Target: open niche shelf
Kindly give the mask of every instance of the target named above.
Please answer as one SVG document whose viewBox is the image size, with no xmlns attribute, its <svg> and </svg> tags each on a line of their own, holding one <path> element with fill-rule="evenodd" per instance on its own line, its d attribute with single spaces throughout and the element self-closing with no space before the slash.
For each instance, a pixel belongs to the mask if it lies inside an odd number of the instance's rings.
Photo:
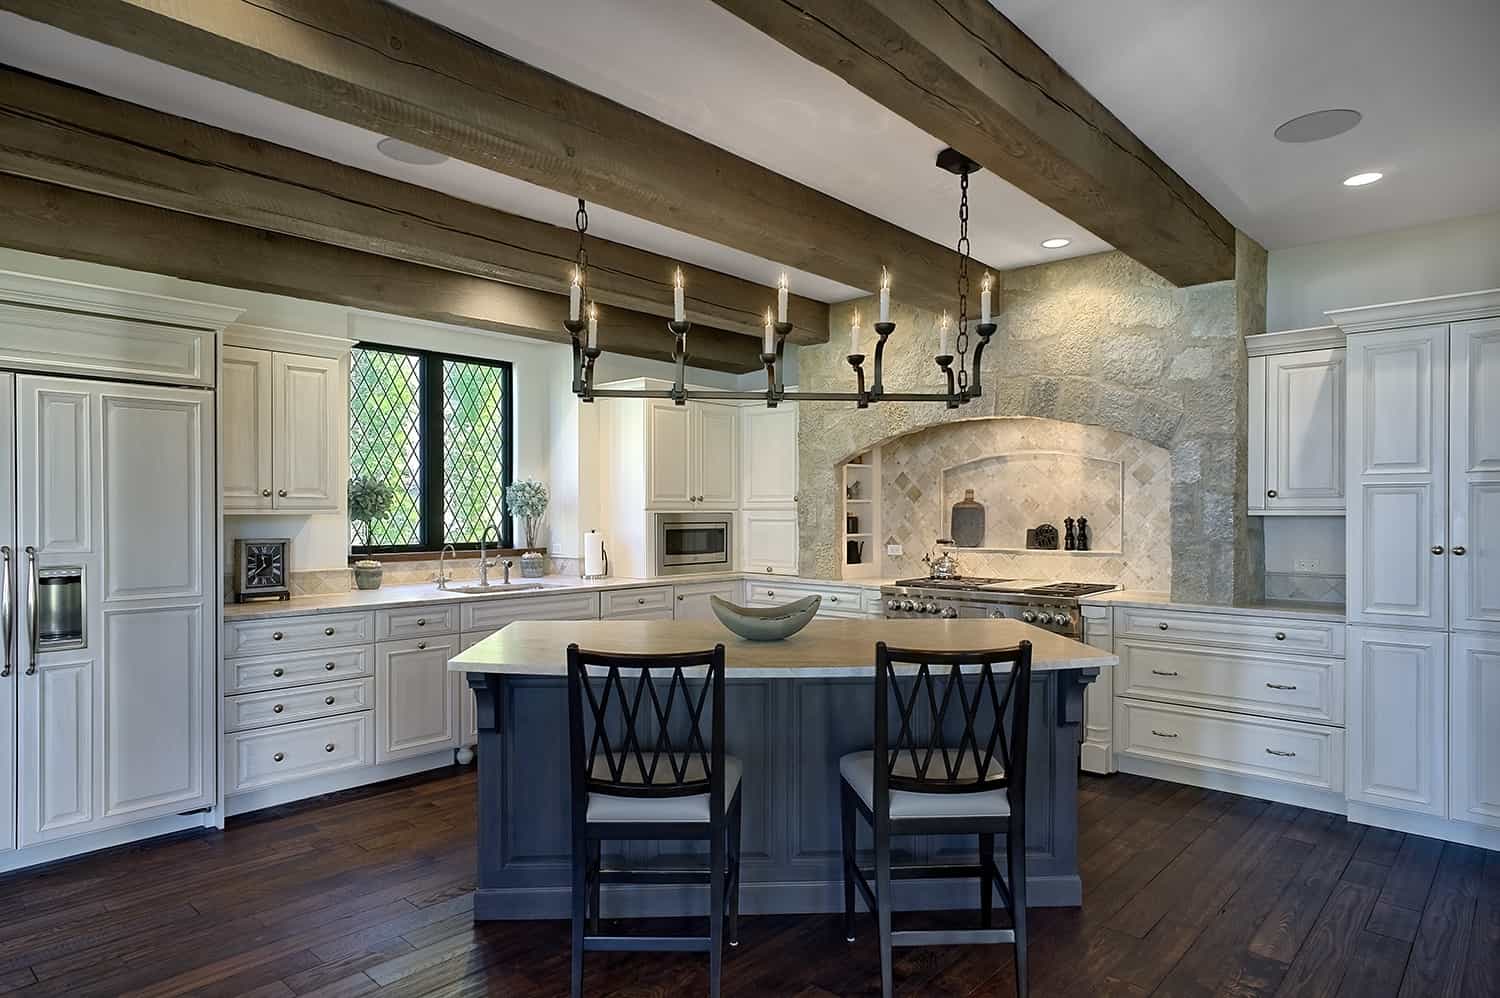
<svg viewBox="0 0 1500 998">
<path fill-rule="evenodd" d="M 856 456 L 839 468 L 840 501 L 839 520 L 840 542 L 838 548 L 842 577 L 848 579 L 876 577 L 880 574 L 880 503 L 876 501 L 879 497 L 880 477 L 878 450 L 873 450 Z"/>
</svg>

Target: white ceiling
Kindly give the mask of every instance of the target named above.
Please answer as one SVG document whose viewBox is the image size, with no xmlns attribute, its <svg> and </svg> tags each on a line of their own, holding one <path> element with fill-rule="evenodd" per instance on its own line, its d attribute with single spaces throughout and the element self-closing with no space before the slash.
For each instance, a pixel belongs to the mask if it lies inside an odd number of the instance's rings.
<svg viewBox="0 0 1500 998">
<path fill-rule="evenodd" d="M 1236 225 L 1270 249 L 1359 235 L 1500 208 L 1500 0 L 1053 0 L 990 0 Z M 1272 138 L 1275 127 L 1294 116 L 1326 108 L 1354 108 L 1365 116 L 1354 130 L 1323 142 L 1287 145 Z M 1344 188 L 1341 180 L 1362 171 L 1381 171 L 1386 178 L 1366 188 Z"/>
</svg>

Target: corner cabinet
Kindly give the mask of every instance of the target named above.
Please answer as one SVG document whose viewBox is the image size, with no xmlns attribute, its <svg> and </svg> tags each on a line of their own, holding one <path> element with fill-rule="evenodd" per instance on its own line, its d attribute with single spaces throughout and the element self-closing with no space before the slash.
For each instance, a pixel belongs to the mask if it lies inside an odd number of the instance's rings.
<svg viewBox="0 0 1500 998">
<path fill-rule="evenodd" d="M 799 501 L 798 439 L 799 417 L 797 404 L 787 403 L 774 408 L 753 405 L 744 407 L 741 415 L 743 475 L 742 495 L 744 508 L 787 508 Z"/>
<path fill-rule="evenodd" d="M 1261 515 L 1339 515 L 1345 511 L 1345 355 L 1342 332 L 1335 326 L 1248 336 L 1249 368 L 1249 513 Z"/>
<path fill-rule="evenodd" d="M 326 356 L 242 346 L 228 343 L 221 349 L 220 382 L 221 492 L 226 513 L 309 512 L 337 512 L 343 508 L 344 455 L 347 432 L 347 350 L 336 346 Z M 289 346 L 297 343 L 287 335 Z"/>
</svg>

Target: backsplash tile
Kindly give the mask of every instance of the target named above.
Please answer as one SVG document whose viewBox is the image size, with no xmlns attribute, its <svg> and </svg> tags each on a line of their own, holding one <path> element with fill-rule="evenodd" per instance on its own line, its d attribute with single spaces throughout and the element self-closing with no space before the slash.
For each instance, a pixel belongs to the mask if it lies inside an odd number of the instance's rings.
<svg viewBox="0 0 1500 998">
<path fill-rule="evenodd" d="M 1267 572 L 1265 576 L 1265 595 L 1267 599 L 1280 600 L 1291 600 L 1342 604 L 1346 602 L 1346 576 L 1340 575 L 1309 573 L 1291 573 Z"/>
</svg>

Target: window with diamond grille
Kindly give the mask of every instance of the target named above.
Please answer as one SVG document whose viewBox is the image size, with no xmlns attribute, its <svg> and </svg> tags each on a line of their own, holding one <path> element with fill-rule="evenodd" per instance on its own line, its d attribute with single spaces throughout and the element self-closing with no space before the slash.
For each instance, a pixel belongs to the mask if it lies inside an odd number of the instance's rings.
<svg viewBox="0 0 1500 998">
<path fill-rule="evenodd" d="M 391 513 L 364 538 L 362 525 L 351 524 L 351 542 L 358 553 L 437 550 L 450 542 L 458 548 L 476 548 L 488 529 L 497 528 L 502 546 L 512 545 L 511 521 L 504 504 L 504 488 L 511 480 L 511 366 L 507 363 L 363 345 L 352 352 L 350 387 L 350 450 L 352 475 L 374 477 L 391 486 L 395 499 Z"/>
</svg>

